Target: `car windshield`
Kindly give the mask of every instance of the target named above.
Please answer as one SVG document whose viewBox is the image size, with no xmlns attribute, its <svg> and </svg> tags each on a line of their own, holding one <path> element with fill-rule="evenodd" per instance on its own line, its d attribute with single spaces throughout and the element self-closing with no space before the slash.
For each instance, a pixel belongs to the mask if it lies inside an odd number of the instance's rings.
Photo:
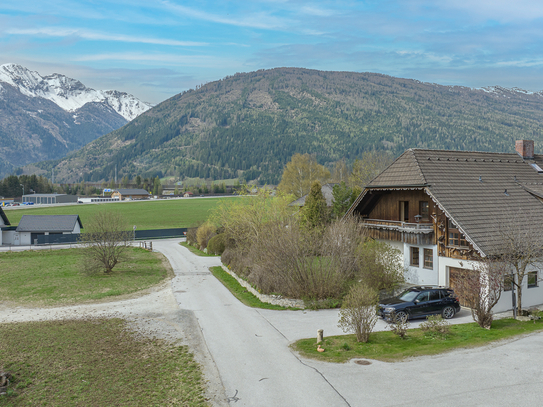
<svg viewBox="0 0 543 407">
<path fill-rule="evenodd" d="M 407 290 L 408 291 L 404 291 L 398 298 L 403 301 L 409 302 L 414 300 L 416 298 L 419 293 L 419 291 L 415 291 Z"/>
</svg>

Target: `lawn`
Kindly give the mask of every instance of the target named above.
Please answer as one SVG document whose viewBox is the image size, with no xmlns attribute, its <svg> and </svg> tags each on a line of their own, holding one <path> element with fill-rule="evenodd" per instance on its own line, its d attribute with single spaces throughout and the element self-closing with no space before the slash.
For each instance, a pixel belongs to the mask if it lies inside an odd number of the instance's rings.
<svg viewBox="0 0 543 407">
<path fill-rule="evenodd" d="M 4 211 L 12 225 L 17 225 L 23 215 L 40 215 L 75 214 L 79 215 L 84 227 L 87 220 L 98 210 L 119 211 L 130 225 L 136 225 L 138 230 L 177 228 L 183 228 L 192 226 L 196 223 L 205 221 L 208 217 L 211 209 L 215 208 L 220 200 L 229 199 L 240 199 L 240 197 L 224 197 L 222 198 L 190 198 L 159 200 L 137 201 L 100 204 L 79 204 L 61 206 L 13 208 L 5 208 Z"/>
<path fill-rule="evenodd" d="M 124 321 L 117 319 L 89 319 L 42 322 L 0 324 L 0 367 L 14 375 L 6 395 L 0 396 L 0 406 L 160 406 L 171 405 L 194 406 L 208 406 L 204 394 L 204 379 L 200 368 L 185 346 L 174 346 L 155 339 L 148 339 L 137 336 L 128 330 Z"/>
<path fill-rule="evenodd" d="M 513 319 L 501 319 L 493 321 L 491 330 L 482 329 L 475 323 L 450 325 L 450 333 L 444 337 L 434 337 L 424 333 L 419 329 L 413 329 L 408 331 L 407 339 L 401 339 L 389 331 L 371 333 L 368 343 L 358 343 L 355 335 L 331 336 L 325 339 L 320 346 L 326 350 L 321 353 L 317 352 L 316 338 L 302 339 L 290 345 L 303 356 L 328 362 L 342 363 L 354 358 L 365 358 L 391 362 L 400 361 L 408 358 L 426 355 L 433 355 L 457 349 L 483 346 L 495 341 L 510 339 L 517 336 L 543 330 L 543 320 L 525 322 Z"/>
<path fill-rule="evenodd" d="M 80 272 L 83 257 L 81 249 L 47 250 L 16 252 L 6 252 L 0 253 L 0 301 L 19 305 L 44 306 L 65 305 L 89 301 L 95 301 L 103 298 L 136 292 L 157 284 L 166 278 L 171 272 L 169 264 L 162 255 L 137 248 L 130 248 L 127 252 L 129 256 L 127 260 L 118 264 L 111 275 L 102 275 L 88 276 Z"/>
<path fill-rule="evenodd" d="M 209 254 L 206 253 L 185 242 L 180 242 L 179 244 L 184 247 L 185 247 L 194 254 L 198 256 L 205 257 L 219 257 L 219 255 Z"/>
<path fill-rule="evenodd" d="M 278 310 L 295 309 L 267 303 L 261 301 L 244 287 L 240 285 L 236 279 L 226 272 L 224 271 L 222 267 L 216 266 L 209 269 L 215 277 L 241 302 L 247 306 L 255 308 Z"/>
</svg>

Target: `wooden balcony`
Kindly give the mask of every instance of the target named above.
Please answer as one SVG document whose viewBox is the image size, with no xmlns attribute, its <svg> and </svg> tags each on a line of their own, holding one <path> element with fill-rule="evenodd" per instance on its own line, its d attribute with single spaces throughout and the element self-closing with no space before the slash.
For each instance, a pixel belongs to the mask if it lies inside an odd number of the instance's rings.
<svg viewBox="0 0 543 407">
<path fill-rule="evenodd" d="M 377 239 L 399 241 L 410 244 L 417 245 L 428 245 L 435 244 L 434 240 L 434 225 L 431 223 L 410 223 L 398 221 L 371 219 L 364 219 L 363 222 L 368 231 L 370 236 Z"/>
</svg>

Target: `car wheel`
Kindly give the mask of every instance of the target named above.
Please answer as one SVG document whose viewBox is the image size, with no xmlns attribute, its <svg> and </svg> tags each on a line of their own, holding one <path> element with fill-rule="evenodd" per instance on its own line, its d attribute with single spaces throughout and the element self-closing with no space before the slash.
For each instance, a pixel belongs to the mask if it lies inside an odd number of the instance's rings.
<svg viewBox="0 0 543 407">
<path fill-rule="evenodd" d="M 442 317 L 445 319 L 449 319 L 453 318 L 456 312 L 454 307 L 452 306 L 446 306 L 442 311 Z"/>
<path fill-rule="evenodd" d="M 405 322 L 408 320 L 408 316 L 407 312 L 403 311 L 399 311 L 395 313 L 394 320 L 396 322 Z"/>
</svg>

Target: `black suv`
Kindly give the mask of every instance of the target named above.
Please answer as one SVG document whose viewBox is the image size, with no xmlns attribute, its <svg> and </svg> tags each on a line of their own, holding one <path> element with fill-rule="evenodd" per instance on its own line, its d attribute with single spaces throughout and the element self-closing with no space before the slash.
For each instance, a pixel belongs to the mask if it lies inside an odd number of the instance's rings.
<svg viewBox="0 0 543 407">
<path fill-rule="evenodd" d="M 441 314 L 443 318 L 448 319 L 452 318 L 461 309 L 458 298 L 455 295 L 453 290 L 449 288 L 432 286 L 415 286 L 406 290 L 398 296 L 382 300 L 379 305 L 379 315 L 384 319 L 390 319 L 393 314 L 396 320 L 406 321 L 411 318 L 420 318 L 435 314 Z"/>
</svg>

